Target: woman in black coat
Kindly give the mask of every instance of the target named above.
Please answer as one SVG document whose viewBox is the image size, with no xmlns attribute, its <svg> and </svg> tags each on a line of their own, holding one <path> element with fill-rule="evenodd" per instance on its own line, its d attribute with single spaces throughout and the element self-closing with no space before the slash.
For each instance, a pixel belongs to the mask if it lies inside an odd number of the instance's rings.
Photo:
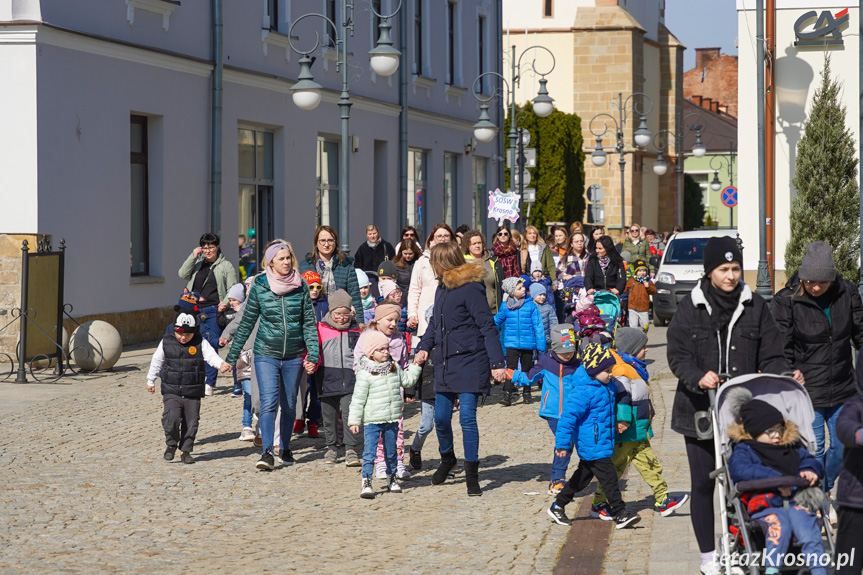
<svg viewBox="0 0 863 575">
<path fill-rule="evenodd" d="M 476 419 L 478 397 L 490 391 L 490 376 L 501 382 L 505 377 L 505 362 L 494 320 L 488 305 L 484 284 L 485 270 L 481 263 L 467 263 L 457 243 L 445 242 L 432 247 L 430 258 L 431 266 L 440 282 L 435 293 L 433 313 L 419 346 L 415 361 L 422 364 L 428 357 L 428 352 L 434 348 L 435 425 L 441 454 L 441 462 L 432 479 L 433 484 L 442 484 L 456 464 L 451 420 L 454 406 L 458 400 L 465 455 L 465 477 L 469 495 L 482 495 L 478 480 L 478 456 L 479 434 Z"/>
<path fill-rule="evenodd" d="M 837 557 L 853 557 L 854 561 L 844 567 L 840 567 L 835 571 L 835 575 L 859 575 L 863 566 L 863 555 L 859 548 L 860 533 L 863 532 L 863 436 L 860 432 L 863 427 L 863 351 L 857 357 L 857 374 L 856 395 L 846 402 L 836 422 L 836 437 L 845 446 L 836 502 L 839 506 L 838 517 L 838 530 L 836 547 Z"/>
<path fill-rule="evenodd" d="M 667 354 L 669 366 L 679 380 L 674 400 L 671 428 L 684 436 L 691 477 L 691 520 L 702 557 L 702 572 L 719 572 L 713 553 L 715 549 L 713 495 L 715 480 L 708 477 L 716 465 L 713 439 L 702 440 L 697 437 L 694 418 L 696 412 L 711 409 L 707 389 L 715 389 L 720 383 L 720 373 L 733 377 L 759 372 L 782 373 L 789 371 L 782 352 L 780 332 L 764 300 L 741 281 L 742 256 L 733 237 L 712 237 L 703 248 L 705 276 L 681 302 L 667 332 Z"/>
<path fill-rule="evenodd" d="M 626 283 L 626 275 L 625 266 L 622 258 L 615 248 L 613 241 L 609 236 L 602 236 L 596 242 L 594 252 L 589 256 L 585 271 L 584 286 L 589 294 L 602 290 L 610 291 L 618 296 L 624 291 Z"/>
<path fill-rule="evenodd" d="M 835 268 L 830 246 L 822 241 L 809 244 L 797 275 L 797 280 L 788 284 L 773 300 L 771 311 L 783 334 L 783 342 L 786 361 L 800 378 L 805 378 L 805 386 L 815 410 L 814 430 L 817 446 L 816 456 L 825 468 L 824 491 L 829 492 L 838 476 L 842 460 L 842 443 L 832 440 L 836 435 L 836 420 L 845 401 L 855 395 L 853 356 L 852 346 L 859 349 L 863 343 L 863 302 L 855 284 L 841 278 Z M 829 449 L 825 450 L 825 425 L 831 439 Z"/>
</svg>

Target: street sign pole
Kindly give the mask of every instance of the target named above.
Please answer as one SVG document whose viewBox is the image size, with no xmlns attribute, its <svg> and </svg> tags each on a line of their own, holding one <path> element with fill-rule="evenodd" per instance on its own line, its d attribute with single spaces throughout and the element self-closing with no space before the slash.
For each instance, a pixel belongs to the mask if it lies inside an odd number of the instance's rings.
<svg viewBox="0 0 863 575">
<path fill-rule="evenodd" d="M 524 128 L 518 128 L 517 153 L 518 153 L 516 161 L 518 167 L 517 171 L 518 171 L 519 180 L 518 184 L 519 198 L 523 200 L 524 188 L 524 168 L 526 161 L 524 155 Z M 529 212 L 528 217 L 529 219 Z"/>
</svg>

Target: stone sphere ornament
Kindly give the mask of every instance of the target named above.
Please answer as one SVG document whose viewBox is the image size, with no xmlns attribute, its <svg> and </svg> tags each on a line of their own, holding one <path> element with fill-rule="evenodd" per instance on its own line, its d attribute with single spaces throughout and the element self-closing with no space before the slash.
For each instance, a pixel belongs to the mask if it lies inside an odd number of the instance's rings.
<svg viewBox="0 0 863 575">
<path fill-rule="evenodd" d="M 82 371 L 101 371 L 110 370 L 119 359 L 122 352 L 122 339 L 117 329 L 107 322 L 100 320 L 93 320 L 82 324 L 73 331 L 69 341 L 69 349 L 72 361 Z"/>
</svg>

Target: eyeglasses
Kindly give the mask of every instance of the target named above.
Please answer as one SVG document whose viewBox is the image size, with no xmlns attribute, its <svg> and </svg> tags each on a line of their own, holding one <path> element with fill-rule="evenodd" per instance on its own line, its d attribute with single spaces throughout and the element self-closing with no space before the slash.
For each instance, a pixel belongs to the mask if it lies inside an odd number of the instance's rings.
<svg viewBox="0 0 863 575">
<path fill-rule="evenodd" d="M 786 429 L 785 425 L 781 425 L 765 430 L 764 433 L 769 436 L 776 436 L 781 437 L 785 433 Z"/>
<path fill-rule="evenodd" d="M 217 251 L 218 249 L 218 247 L 214 246 L 208 246 L 206 247 L 202 247 L 202 251 L 210 252 L 213 251 Z"/>
<path fill-rule="evenodd" d="M 435 240 L 440 241 L 451 241 L 451 237 L 448 233 L 444 235 L 437 235 L 433 236 Z"/>
<path fill-rule="evenodd" d="M 319 239 L 318 242 L 320 244 L 334 244 L 336 240 L 332 239 Z"/>
<path fill-rule="evenodd" d="M 309 288 L 310 291 L 320 291 L 324 288 L 320 285 L 310 285 Z"/>
</svg>

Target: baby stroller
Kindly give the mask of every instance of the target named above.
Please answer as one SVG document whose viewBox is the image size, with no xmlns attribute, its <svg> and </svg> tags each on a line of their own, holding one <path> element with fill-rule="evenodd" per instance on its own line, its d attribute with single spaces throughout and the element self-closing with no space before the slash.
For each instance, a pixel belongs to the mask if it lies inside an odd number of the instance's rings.
<svg viewBox="0 0 863 575">
<path fill-rule="evenodd" d="M 620 324 L 622 317 L 622 307 L 621 302 L 618 296 L 608 291 L 597 291 L 594 295 L 593 303 L 599 308 L 601 316 L 612 333 L 618 324 Z"/>
<path fill-rule="evenodd" d="M 737 419 L 732 406 L 731 391 L 741 387 L 746 388 L 754 398 L 768 402 L 780 411 L 785 419 L 796 423 L 804 449 L 814 453 L 816 446 L 812 424 L 814 420 L 814 411 L 808 394 L 802 385 L 791 377 L 767 374 L 751 374 L 734 378 L 719 386 L 718 390 L 708 390 L 711 406 L 711 412 L 699 412 L 694 416 L 699 439 L 713 438 L 716 455 L 716 468 L 711 474 L 711 478 L 716 478 L 719 485 L 719 502 L 722 530 L 719 543 L 720 563 L 726 575 L 747 573 L 757 575 L 762 572 L 762 565 L 756 554 L 763 545 L 763 524 L 756 520 L 751 519 L 741 498 L 747 491 L 757 491 L 779 487 L 762 483 L 783 479 L 782 486 L 808 487 L 808 482 L 801 478 L 775 478 L 767 480 L 746 481 L 735 484 L 728 475 L 728 462 L 732 452 L 732 442 L 727 433 L 728 426 Z M 821 519 L 827 527 L 825 531 L 828 545 L 825 550 L 832 555 L 835 550 L 832 531 L 829 525 L 826 499 L 820 510 Z M 797 552 L 792 543 L 788 553 Z"/>
</svg>

